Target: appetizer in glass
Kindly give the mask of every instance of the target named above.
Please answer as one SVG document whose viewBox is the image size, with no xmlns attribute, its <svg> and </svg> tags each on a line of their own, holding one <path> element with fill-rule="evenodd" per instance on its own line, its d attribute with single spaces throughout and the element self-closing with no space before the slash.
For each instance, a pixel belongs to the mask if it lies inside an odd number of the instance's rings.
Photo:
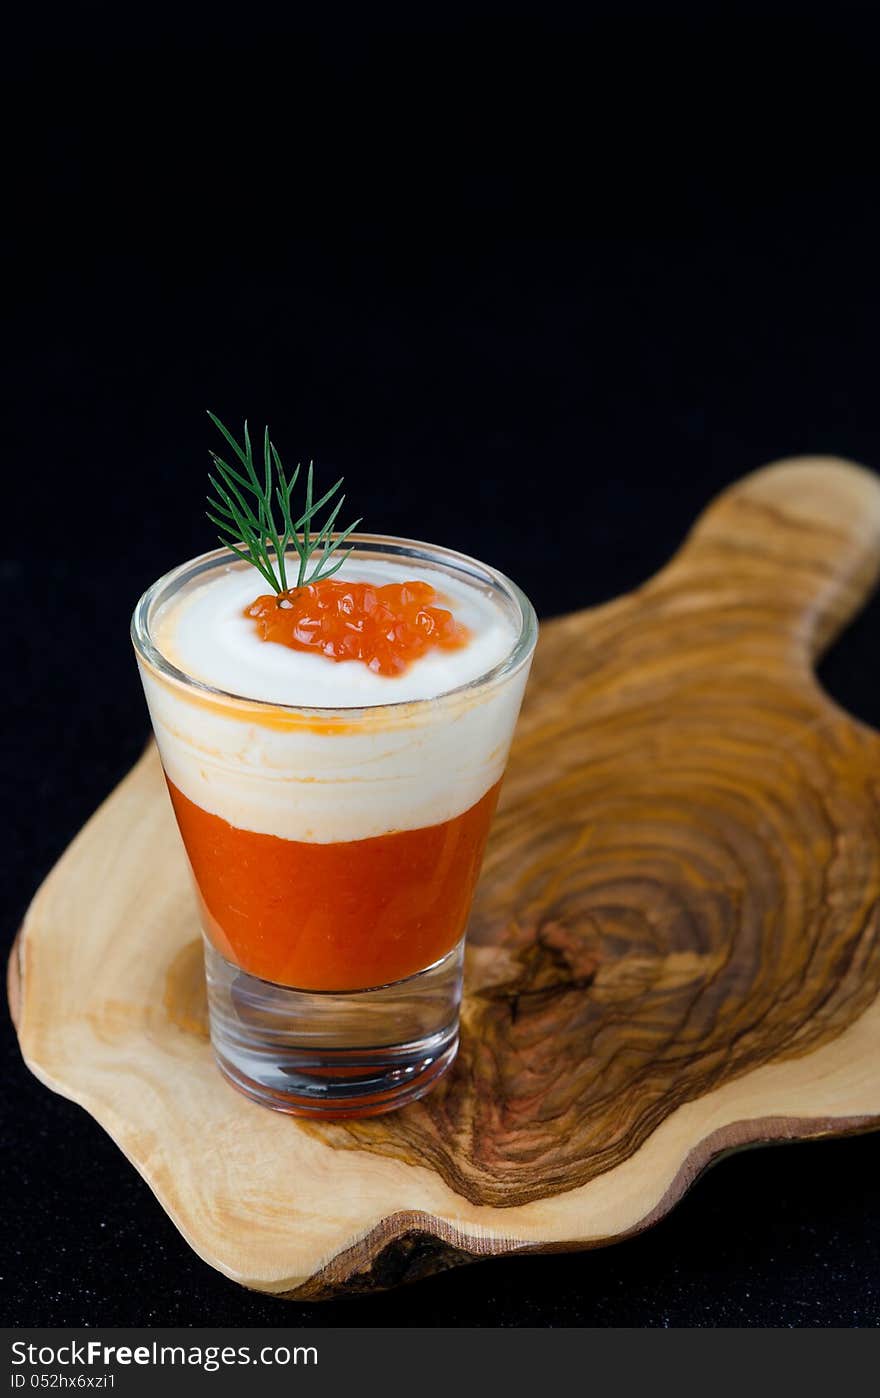
<svg viewBox="0 0 880 1398">
<path fill-rule="evenodd" d="M 220 1069 L 236 1087 L 266 1105 L 297 1114 L 342 1116 L 379 1114 L 422 1095 L 452 1063 L 457 1048 L 464 932 L 536 639 L 534 610 L 514 583 L 480 562 L 450 550 L 402 539 L 338 530 L 341 481 L 316 500 L 311 465 L 298 503 L 299 467 L 289 476 L 266 432 L 257 462 L 246 428 L 241 444 L 215 418 L 232 460 L 216 457 L 210 515 L 225 545 L 162 576 L 140 599 L 131 625 L 136 655 L 174 810 L 191 867 L 205 946 L 212 1044 Z"/>
</svg>

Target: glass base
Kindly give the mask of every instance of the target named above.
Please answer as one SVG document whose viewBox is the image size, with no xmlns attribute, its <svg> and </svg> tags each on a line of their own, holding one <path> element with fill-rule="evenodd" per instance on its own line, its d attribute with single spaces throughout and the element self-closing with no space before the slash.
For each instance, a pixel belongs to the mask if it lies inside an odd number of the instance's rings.
<svg viewBox="0 0 880 1398">
<path fill-rule="evenodd" d="M 457 1053 L 464 942 L 433 966 L 404 980 L 375 989 L 345 992 L 305 991 L 268 982 L 248 974 L 226 961 L 206 938 L 205 957 L 212 1046 L 220 1069 L 230 1082 L 251 1099 L 276 1110 L 303 1116 L 329 1118 L 363 1117 L 388 1112 L 424 1095 L 452 1064 Z"/>
</svg>

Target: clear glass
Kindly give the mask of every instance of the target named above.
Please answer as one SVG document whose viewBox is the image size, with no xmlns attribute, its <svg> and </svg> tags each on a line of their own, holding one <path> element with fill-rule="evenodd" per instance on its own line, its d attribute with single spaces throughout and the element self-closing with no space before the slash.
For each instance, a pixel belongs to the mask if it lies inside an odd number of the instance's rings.
<svg viewBox="0 0 880 1398">
<path fill-rule="evenodd" d="M 538 632 L 534 611 L 522 592 L 504 576 L 463 554 L 408 540 L 362 535 L 352 538 L 356 559 L 411 561 L 476 588 L 509 618 L 514 638 L 509 651 L 490 672 L 435 697 L 360 708 L 286 706 L 216 689 L 179 670 L 155 644 L 156 619 L 219 571 L 247 569 L 223 549 L 198 557 L 160 578 L 140 599 L 132 620 L 132 636 L 159 752 L 191 868 L 205 947 L 212 1044 L 220 1069 L 233 1084 L 258 1102 L 298 1115 L 376 1115 L 424 1094 L 451 1064 L 456 1053 L 466 922 Z M 255 572 L 255 595 L 264 588 Z"/>
</svg>

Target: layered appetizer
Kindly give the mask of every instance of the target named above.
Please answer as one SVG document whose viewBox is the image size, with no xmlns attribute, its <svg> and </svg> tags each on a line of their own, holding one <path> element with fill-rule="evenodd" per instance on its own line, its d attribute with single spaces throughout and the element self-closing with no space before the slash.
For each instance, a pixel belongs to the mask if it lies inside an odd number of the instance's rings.
<svg viewBox="0 0 880 1398">
<path fill-rule="evenodd" d="M 141 674 L 172 803 L 188 856 L 210 957 L 223 959 L 232 996 L 253 978 L 277 1008 L 286 989 L 297 992 L 301 1032 L 303 997 L 311 993 L 368 993 L 358 1004 L 441 964 L 460 948 L 536 637 L 533 612 L 514 584 L 478 562 L 440 547 L 353 532 L 360 522 L 338 531 L 341 481 L 319 496 L 312 468 L 287 474 L 266 432 L 258 462 L 246 428 L 241 443 L 215 418 L 230 450 L 214 457 L 210 514 L 224 546 L 165 575 L 141 600 L 132 626 Z M 390 1029 L 384 1015 L 380 1038 L 399 1032 L 412 1043 L 411 1025 Z M 284 1027 L 289 1048 L 300 1031 L 291 1022 Z"/>
</svg>

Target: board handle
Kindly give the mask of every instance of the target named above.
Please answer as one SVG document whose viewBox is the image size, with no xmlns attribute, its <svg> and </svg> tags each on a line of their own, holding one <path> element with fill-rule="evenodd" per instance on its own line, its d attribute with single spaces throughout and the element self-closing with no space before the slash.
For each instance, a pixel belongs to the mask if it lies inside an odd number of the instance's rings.
<svg viewBox="0 0 880 1398">
<path fill-rule="evenodd" d="M 751 608 L 762 627 L 780 625 L 795 638 L 811 661 L 822 652 L 870 596 L 880 572 L 880 475 L 836 457 L 797 457 L 774 463 L 745 476 L 721 494 L 699 518 L 675 558 L 653 581 L 661 590 L 686 584 L 690 591 L 705 589 L 715 604 L 726 595 L 732 606 Z"/>
</svg>

